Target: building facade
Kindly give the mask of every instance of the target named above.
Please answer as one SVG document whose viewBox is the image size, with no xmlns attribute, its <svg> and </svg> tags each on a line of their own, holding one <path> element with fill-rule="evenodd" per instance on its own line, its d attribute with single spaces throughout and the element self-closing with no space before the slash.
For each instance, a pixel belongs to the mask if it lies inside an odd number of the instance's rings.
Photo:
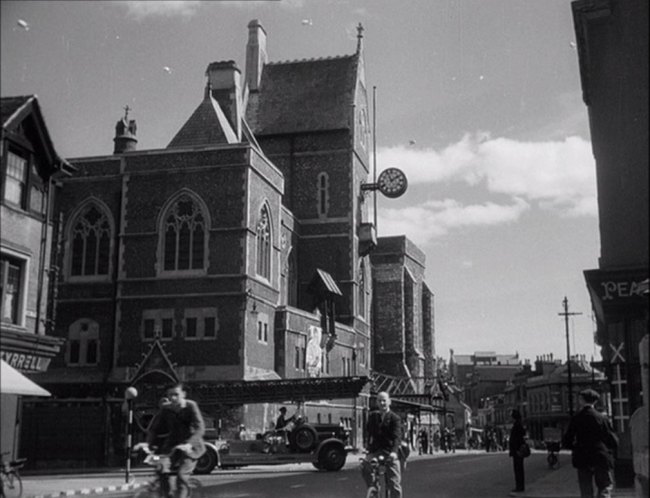
<svg viewBox="0 0 650 498">
<path fill-rule="evenodd" d="M 599 221 L 601 247 L 598 269 L 587 269 L 584 273 L 597 321 L 596 343 L 601 347 L 604 370 L 611 384 L 612 410 L 613 423 L 620 437 L 616 474 L 619 485 L 633 485 L 632 452 L 629 421 L 632 413 L 642 404 L 639 351 L 639 343 L 648 330 L 648 302 L 643 293 L 649 274 L 649 256 L 648 131 L 648 1 L 599 0 L 595 1 L 574 1 L 572 5 L 578 51 L 583 98 L 588 110 L 597 181 Z"/>
<path fill-rule="evenodd" d="M 16 97 L 2 97 L 1 104 L 2 135 L 0 141 L 0 158 L 2 169 L 0 195 L 0 215 L 2 226 L 0 238 L 0 273 L 1 287 L 0 358 L 10 366 L 40 382 L 41 375 L 48 370 L 52 360 L 59 354 L 63 340 L 52 335 L 53 318 L 49 304 L 53 287 L 50 269 L 50 245 L 56 220 L 51 211 L 54 179 L 70 174 L 70 165 L 58 156 L 53 146 L 36 95 Z M 9 452 L 15 456 L 17 452 L 21 404 L 17 395 L 2 394 L 2 452 Z"/>
<path fill-rule="evenodd" d="M 219 390 L 228 383 L 294 379 L 356 378 L 370 374 L 372 345 L 371 315 L 373 296 L 370 253 L 377 241 L 368 218 L 368 200 L 360 187 L 369 179 L 369 123 L 361 31 L 353 55 L 277 63 L 267 61 L 266 33 L 258 21 L 250 21 L 244 77 L 234 61 L 211 62 L 206 69 L 206 87 L 197 93 L 199 104 L 165 149 L 138 151 L 136 123 L 127 114 L 116 123 L 114 154 L 70 160 L 79 171 L 63 182 L 55 211 L 62 221 L 53 258 L 63 270 L 56 303 L 56 336 L 66 340 L 65 352 L 53 362 L 44 383 L 57 399 L 45 402 L 32 401 L 25 415 L 26 455 L 37 465 L 100 465 L 123 457 L 124 388 L 135 385 L 141 395 L 135 401 L 137 427 L 143 431 L 168 383 L 183 380 L 191 397 L 199 402 L 208 422 L 228 437 L 236 433 L 241 422 L 252 432 L 264 432 L 276 418 L 277 403 L 233 396 L 227 403 Z M 342 423 L 350 427 L 358 445 L 367 409 L 367 397 L 328 395 L 328 400 L 306 401 L 299 408 L 309 421 Z M 39 429 L 55 415 L 60 424 L 59 436 Z M 433 357 L 433 324 L 429 319 L 429 352 L 419 351 L 424 358 Z M 61 433 L 68 441 L 62 450 Z"/>
</svg>

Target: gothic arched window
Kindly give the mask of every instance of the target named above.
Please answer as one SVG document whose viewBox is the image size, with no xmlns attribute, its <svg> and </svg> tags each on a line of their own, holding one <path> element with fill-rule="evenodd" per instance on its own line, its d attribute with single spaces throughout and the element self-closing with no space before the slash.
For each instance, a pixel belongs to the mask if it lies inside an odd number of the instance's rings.
<svg viewBox="0 0 650 498">
<path fill-rule="evenodd" d="M 109 274 L 111 238 L 111 225 L 105 212 L 92 202 L 80 212 L 73 225 L 71 233 L 72 245 L 70 256 L 70 273 L 71 277 L 94 276 L 104 276 Z"/>
<path fill-rule="evenodd" d="M 260 212 L 259 220 L 257 226 L 257 233 L 256 237 L 257 247 L 257 274 L 260 276 L 270 280 L 271 272 L 271 235 L 270 218 L 268 210 L 266 206 L 263 206 Z"/>
<path fill-rule="evenodd" d="M 328 212 L 329 206 L 329 178 L 327 173 L 321 172 L 317 178 L 317 208 L 319 217 L 326 217 Z"/>
<path fill-rule="evenodd" d="M 207 242 L 205 217 L 201 208 L 196 200 L 187 194 L 182 194 L 168 209 L 163 219 L 163 258 L 163 271 L 167 272 L 199 270 L 204 270 L 206 266 L 206 246 Z"/>
</svg>

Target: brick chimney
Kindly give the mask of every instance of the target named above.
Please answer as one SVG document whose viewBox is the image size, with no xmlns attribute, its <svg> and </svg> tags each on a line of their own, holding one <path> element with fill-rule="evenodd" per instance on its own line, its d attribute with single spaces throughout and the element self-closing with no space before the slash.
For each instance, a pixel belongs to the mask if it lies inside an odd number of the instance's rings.
<svg viewBox="0 0 650 498">
<path fill-rule="evenodd" d="M 249 91 L 254 92 L 259 90 L 259 86 L 264 65 L 267 63 L 268 59 L 266 48 L 266 33 L 264 29 L 257 19 L 249 21 L 248 27 L 249 31 L 249 36 L 246 49 L 246 84 Z"/>
<path fill-rule="evenodd" d="M 241 73 L 234 61 L 211 62 L 206 71 L 206 75 L 208 79 L 207 85 L 211 92 L 212 96 L 219 104 L 236 134 L 238 141 L 241 141 L 242 131 L 242 127 L 241 123 L 242 119 L 241 80 Z"/>
<path fill-rule="evenodd" d="M 114 147 L 113 154 L 119 154 L 125 152 L 135 151 L 137 143 L 136 132 L 136 120 L 128 120 L 128 114 L 129 108 L 127 104 L 125 108 L 125 114 L 123 118 L 118 121 L 115 128 Z"/>
</svg>

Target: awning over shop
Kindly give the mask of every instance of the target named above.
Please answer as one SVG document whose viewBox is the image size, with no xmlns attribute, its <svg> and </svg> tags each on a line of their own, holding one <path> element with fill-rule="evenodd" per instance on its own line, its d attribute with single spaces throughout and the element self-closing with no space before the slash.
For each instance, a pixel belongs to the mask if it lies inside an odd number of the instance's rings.
<svg viewBox="0 0 650 498">
<path fill-rule="evenodd" d="M 52 396 L 49 392 L 39 386 L 16 370 L 7 364 L 4 360 L 0 360 L 1 367 L 0 374 L 0 393 L 4 394 L 8 394 L 32 396 Z"/>
<path fill-rule="evenodd" d="M 297 402 L 319 400 L 352 398 L 357 397 L 362 390 L 370 381 L 367 376 L 355 377 L 304 378 L 294 379 L 219 382 L 208 384 L 187 384 L 193 389 L 195 388 L 200 397 L 200 403 L 204 404 L 239 404 L 292 401 Z"/>
</svg>

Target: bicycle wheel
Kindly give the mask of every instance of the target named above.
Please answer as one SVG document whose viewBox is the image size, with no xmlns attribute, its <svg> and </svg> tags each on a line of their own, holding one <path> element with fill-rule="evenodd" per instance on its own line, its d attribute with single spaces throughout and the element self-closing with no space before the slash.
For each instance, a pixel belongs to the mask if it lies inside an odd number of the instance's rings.
<svg viewBox="0 0 650 498">
<path fill-rule="evenodd" d="M 161 496 L 157 488 L 153 488 L 148 484 L 142 488 L 138 489 L 133 496 L 133 498 L 160 498 Z"/>
<path fill-rule="evenodd" d="M 190 492 L 189 497 L 192 498 L 203 498 L 204 494 L 203 493 L 203 488 L 201 483 L 198 479 L 192 478 L 189 481 L 190 488 Z"/>
<path fill-rule="evenodd" d="M 371 486 L 367 488 L 366 498 L 378 498 L 379 494 L 378 490 L 375 486 Z"/>
<path fill-rule="evenodd" d="M 10 471 L 6 473 L 2 472 L 2 493 L 5 498 L 21 498 L 23 489 L 22 485 L 22 481 L 19 475 L 14 471 Z"/>
</svg>

